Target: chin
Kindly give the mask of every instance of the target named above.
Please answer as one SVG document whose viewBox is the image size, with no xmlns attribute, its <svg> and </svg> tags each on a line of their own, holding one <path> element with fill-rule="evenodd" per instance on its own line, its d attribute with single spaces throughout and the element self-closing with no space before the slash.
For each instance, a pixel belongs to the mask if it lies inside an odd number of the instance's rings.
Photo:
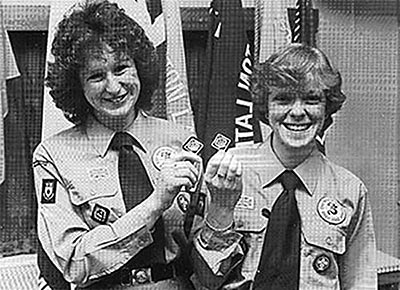
<svg viewBox="0 0 400 290">
<path fill-rule="evenodd" d="M 293 136 L 293 134 L 289 134 L 285 136 L 282 136 L 282 143 L 288 148 L 298 149 L 310 147 L 314 142 L 315 137 L 314 134 L 304 134 L 307 136 L 297 136 Z"/>
</svg>

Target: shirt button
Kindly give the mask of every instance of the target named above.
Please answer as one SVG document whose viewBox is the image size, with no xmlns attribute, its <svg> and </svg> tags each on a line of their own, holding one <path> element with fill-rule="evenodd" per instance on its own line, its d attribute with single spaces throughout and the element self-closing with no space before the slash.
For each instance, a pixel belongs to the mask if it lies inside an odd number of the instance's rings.
<svg viewBox="0 0 400 290">
<path fill-rule="evenodd" d="M 245 225 L 244 224 L 243 220 L 238 220 L 236 224 L 237 228 L 241 228 Z"/>
<path fill-rule="evenodd" d="M 330 245 L 330 247 L 333 243 L 332 237 L 328 236 L 329 237 L 326 237 L 325 241 L 327 245 Z"/>
<path fill-rule="evenodd" d="M 145 237 L 141 237 L 140 239 L 139 237 L 138 244 L 141 248 L 142 247 L 144 246 L 148 239 Z"/>
</svg>

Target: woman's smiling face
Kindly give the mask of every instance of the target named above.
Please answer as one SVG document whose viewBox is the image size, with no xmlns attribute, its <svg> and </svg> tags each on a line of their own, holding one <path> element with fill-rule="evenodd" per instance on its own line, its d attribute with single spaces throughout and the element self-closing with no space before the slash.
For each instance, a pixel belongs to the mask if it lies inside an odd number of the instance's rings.
<svg viewBox="0 0 400 290">
<path fill-rule="evenodd" d="M 139 97 L 141 85 L 135 63 L 129 56 L 123 53 L 116 54 L 109 46 L 105 46 L 100 54 L 98 50 L 93 51 L 93 54 L 89 54 L 85 65 L 80 74 L 80 78 L 85 98 L 94 110 L 94 115 L 100 119 L 113 119 L 126 120 L 135 115 L 135 106 Z"/>
<path fill-rule="evenodd" d="M 287 148 L 305 148 L 313 145 L 315 137 L 322 127 L 324 122 L 325 116 L 326 98 L 322 92 L 315 90 L 311 90 L 307 92 L 297 91 L 292 88 L 283 88 L 285 89 L 272 88 L 272 92 L 268 100 L 268 113 L 269 123 L 274 133 L 274 137 L 275 143 L 285 146 Z"/>
</svg>

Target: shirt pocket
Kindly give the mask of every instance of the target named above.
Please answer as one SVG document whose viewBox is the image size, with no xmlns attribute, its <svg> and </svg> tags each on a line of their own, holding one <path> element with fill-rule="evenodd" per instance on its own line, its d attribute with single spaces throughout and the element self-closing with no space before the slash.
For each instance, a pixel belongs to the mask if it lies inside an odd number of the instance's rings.
<svg viewBox="0 0 400 290">
<path fill-rule="evenodd" d="M 268 219 L 260 214 L 261 208 L 256 207 L 253 209 L 247 209 L 235 208 L 235 229 L 242 235 L 247 247 L 247 252 L 241 266 L 241 272 L 246 280 L 252 280 L 256 274 L 257 269 L 259 264 L 262 252 L 266 228 L 268 223 Z"/>
<path fill-rule="evenodd" d="M 337 262 L 337 256 L 343 254 L 345 251 L 345 245 L 346 235 L 341 229 L 335 226 L 329 225 L 318 226 L 318 223 L 304 230 L 303 231 L 301 246 L 300 289 L 340 289 L 339 276 L 339 270 Z"/>
<path fill-rule="evenodd" d="M 95 227 L 102 224 L 108 224 L 113 222 L 124 214 L 125 209 L 123 203 L 122 198 L 118 198 L 121 194 L 118 179 L 110 177 L 103 180 L 95 180 L 91 179 L 81 180 L 75 180 L 74 184 L 69 187 L 70 200 L 76 209 L 82 216 L 86 224 L 91 228 Z"/>
</svg>

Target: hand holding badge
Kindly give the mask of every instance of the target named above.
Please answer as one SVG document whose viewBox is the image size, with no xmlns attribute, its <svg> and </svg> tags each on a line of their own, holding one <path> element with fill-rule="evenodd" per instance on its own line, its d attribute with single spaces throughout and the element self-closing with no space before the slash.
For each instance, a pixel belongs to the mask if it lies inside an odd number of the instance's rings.
<svg viewBox="0 0 400 290">
<path fill-rule="evenodd" d="M 177 194 L 181 191 L 182 187 L 186 188 L 190 188 L 196 185 L 202 175 L 197 164 L 201 164 L 201 157 L 190 151 L 181 151 L 179 152 L 174 149 L 166 150 L 166 147 L 160 147 L 153 153 L 153 163 L 156 168 L 160 170 L 160 176 L 158 184 L 159 189 L 156 193 L 161 201 L 164 208 L 168 208 L 171 204 Z"/>
<path fill-rule="evenodd" d="M 208 188 L 212 195 L 213 203 L 214 203 L 221 207 L 233 209 L 240 196 L 242 188 L 242 182 L 241 178 L 242 172 L 242 166 L 238 159 L 230 153 L 226 151 L 231 141 L 229 138 L 218 132 L 211 145 L 211 146 L 218 150 L 218 151 L 208 162 L 205 174 L 205 180 Z"/>
</svg>

